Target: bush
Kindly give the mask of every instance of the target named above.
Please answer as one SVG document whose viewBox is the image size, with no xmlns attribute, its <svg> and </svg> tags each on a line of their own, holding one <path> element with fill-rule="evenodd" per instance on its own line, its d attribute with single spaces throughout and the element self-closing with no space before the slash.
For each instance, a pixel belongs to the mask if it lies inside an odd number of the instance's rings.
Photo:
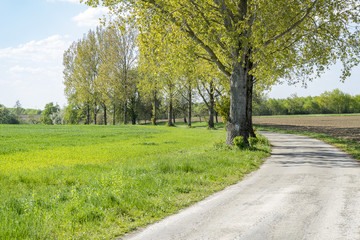
<svg viewBox="0 0 360 240">
<path fill-rule="evenodd" d="M 233 141 L 234 145 L 238 147 L 239 149 L 243 149 L 247 147 L 247 145 L 243 137 L 244 136 L 238 136 L 234 138 Z"/>
<path fill-rule="evenodd" d="M 16 115 L 10 112 L 5 106 L 1 105 L 0 106 L 0 124 L 18 124 L 20 123 L 19 120 Z"/>
<path fill-rule="evenodd" d="M 256 137 L 250 137 L 248 138 L 249 144 L 251 147 L 252 147 L 258 143 L 259 139 Z"/>
</svg>

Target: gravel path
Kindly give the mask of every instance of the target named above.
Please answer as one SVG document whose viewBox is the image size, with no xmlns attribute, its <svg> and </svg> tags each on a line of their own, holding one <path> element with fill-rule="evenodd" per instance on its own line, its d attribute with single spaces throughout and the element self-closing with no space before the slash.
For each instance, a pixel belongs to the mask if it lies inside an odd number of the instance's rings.
<svg viewBox="0 0 360 240">
<path fill-rule="evenodd" d="M 123 239 L 165 240 L 176 239 L 218 239 L 246 239 L 255 240 L 274 239 L 278 240 L 299 239 L 360 239 L 360 164 L 336 148 L 315 139 L 296 135 L 263 132 L 268 137 L 273 146 L 272 156 L 266 161 L 260 169 L 246 178 L 241 182 L 226 189 L 180 212 L 142 230 L 127 236 Z"/>
</svg>

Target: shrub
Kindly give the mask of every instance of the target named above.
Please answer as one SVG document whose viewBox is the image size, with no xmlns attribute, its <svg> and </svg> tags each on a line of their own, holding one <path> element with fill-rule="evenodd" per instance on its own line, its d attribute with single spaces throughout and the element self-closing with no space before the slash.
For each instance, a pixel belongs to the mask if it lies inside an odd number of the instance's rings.
<svg viewBox="0 0 360 240">
<path fill-rule="evenodd" d="M 243 137 L 244 136 L 238 136 L 234 138 L 233 141 L 234 145 L 238 147 L 239 149 L 243 149 L 247 147 L 247 145 Z"/>
<path fill-rule="evenodd" d="M 252 147 L 258 143 L 259 139 L 256 137 L 250 137 L 248 138 L 249 144 L 251 147 Z"/>
</svg>

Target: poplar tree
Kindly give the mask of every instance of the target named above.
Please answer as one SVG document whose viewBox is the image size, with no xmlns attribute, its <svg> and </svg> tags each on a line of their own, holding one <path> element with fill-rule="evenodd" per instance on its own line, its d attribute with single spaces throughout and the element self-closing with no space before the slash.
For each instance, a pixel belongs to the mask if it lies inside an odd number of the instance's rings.
<svg viewBox="0 0 360 240">
<path fill-rule="evenodd" d="M 185 37 L 191 40 L 199 47 L 196 53 L 200 58 L 206 59 L 216 65 L 230 81 L 230 111 L 227 123 L 227 144 L 233 144 L 234 137 L 243 136 L 246 143 L 251 130 L 251 121 L 249 121 L 251 110 L 250 98 L 254 81 L 258 80 L 269 84 L 274 83 L 281 77 L 294 81 L 306 81 L 320 75 L 329 66 L 339 60 L 343 63 L 343 71 L 342 78 L 349 76 L 351 68 L 358 64 L 359 55 L 359 33 L 358 28 L 354 27 L 360 23 L 358 0 L 312 0 L 294 1 L 282 0 L 272 1 L 250 0 L 150 0 L 114 0 L 110 1 L 86 0 L 87 4 L 94 6 L 103 5 L 109 7 L 116 14 L 131 13 L 144 34 L 148 31 L 148 26 L 158 26 L 159 38 L 163 37 L 164 29 L 179 38 Z"/>
</svg>

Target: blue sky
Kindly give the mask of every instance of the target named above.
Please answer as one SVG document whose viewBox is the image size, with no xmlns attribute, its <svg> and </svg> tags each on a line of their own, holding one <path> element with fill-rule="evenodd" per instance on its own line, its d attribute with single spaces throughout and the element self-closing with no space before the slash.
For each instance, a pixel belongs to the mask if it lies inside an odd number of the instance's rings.
<svg viewBox="0 0 360 240">
<path fill-rule="evenodd" d="M 69 47 L 72 42 L 81 38 L 88 30 L 96 27 L 99 22 L 99 18 L 106 14 L 107 10 L 103 8 L 95 9 L 79 3 L 79 0 L 0 0 L 0 103 L 8 107 L 13 107 L 18 99 L 24 108 L 38 108 L 43 109 L 46 103 L 53 102 L 57 103 L 61 106 L 66 105 L 66 99 L 64 95 L 64 90 L 62 74 L 63 69 L 62 62 L 63 52 Z"/>
<path fill-rule="evenodd" d="M 94 9 L 79 3 L 79 0 L 0 0 L 0 103 L 8 107 L 13 107 L 18 99 L 24 108 L 36 108 L 43 109 L 45 105 L 50 102 L 58 103 L 61 107 L 66 105 L 62 74 L 63 69 L 62 62 L 63 52 L 75 41 L 82 37 L 88 30 L 96 27 L 99 23 L 98 19 L 108 11 L 103 8 Z M 275 86 L 268 95 L 273 98 L 285 98 L 296 92 L 298 96 L 318 95 L 325 91 L 337 88 L 353 95 L 360 94 L 360 67 L 354 70 L 352 75 L 344 84 L 339 82 L 340 71 L 338 66 L 335 66 L 320 79 L 308 84 L 308 88 L 304 89 L 299 86 L 289 86 L 285 84 L 279 86 Z"/>
</svg>

